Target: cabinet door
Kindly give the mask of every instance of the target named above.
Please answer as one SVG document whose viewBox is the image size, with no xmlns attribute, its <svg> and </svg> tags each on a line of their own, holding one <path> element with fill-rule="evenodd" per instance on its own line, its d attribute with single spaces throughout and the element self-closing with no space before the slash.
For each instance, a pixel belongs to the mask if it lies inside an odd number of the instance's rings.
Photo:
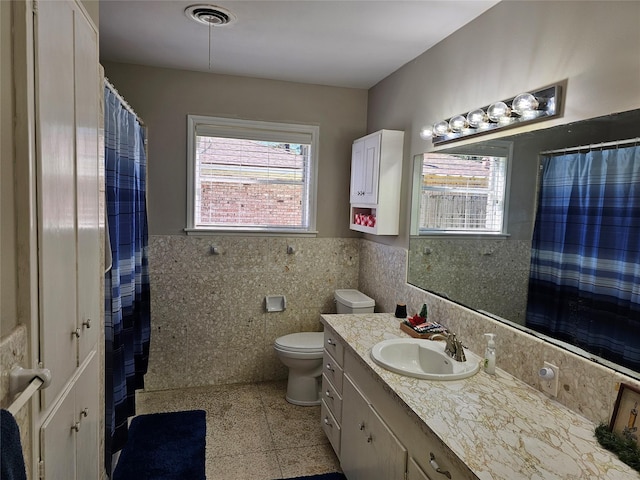
<svg viewBox="0 0 640 480">
<path fill-rule="evenodd" d="M 77 212 L 77 279 L 78 325 L 80 329 L 79 348 L 79 363 L 83 362 L 91 350 L 96 348 L 100 327 L 100 306 L 103 301 L 100 297 L 100 286 L 101 274 L 103 270 L 100 251 L 99 216 L 98 136 L 99 106 L 100 99 L 97 40 L 97 33 L 81 14 L 76 14 L 75 19 L 75 70 L 76 130 Z"/>
<path fill-rule="evenodd" d="M 379 171 L 380 149 L 380 135 L 378 134 L 373 136 L 367 137 L 359 141 L 354 142 L 352 153 L 351 191 L 350 200 L 352 204 L 360 204 L 375 205 L 378 201 L 378 187 Z"/>
<path fill-rule="evenodd" d="M 409 456 L 407 467 L 407 475 L 406 480 L 432 480 L 417 464 L 413 458 Z"/>
<path fill-rule="evenodd" d="M 100 476 L 100 469 L 102 457 L 99 453 L 99 379 L 100 381 L 98 357 L 94 350 L 90 355 L 85 367 L 76 382 L 75 392 L 75 413 L 79 423 L 76 435 L 76 480 L 98 480 Z"/>
<path fill-rule="evenodd" d="M 342 433 L 340 457 L 342 469 L 349 480 L 400 480 L 405 478 L 407 451 L 353 383 L 349 377 L 345 375 L 343 389 L 343 410 Z"/>
<path fill-rule="evenodd" d="M 44 479 L 58 480 L 62 479 L 69 480 L 75 480 L 76 442 L 74 427 L 77 421 L 75 406 L 75 390 L 71 389 L 61 399 L 41 426 L 40 435 L 41 446 L 40 450 L 41 470 Z"/>
<path fill-rule="evenodd" d="M 40 347 L 42 363 L 52 372 L 51 385 L 42 391 L 43 409 L 49 408 L 54 400 L 62 391 L 77 366 L 77 338 L 73 335 L 77 328 L 76 273 L 76 228 L 74 66 L 74 4 L 70 2 L 38 2 L 38 10 L 34 21 L 35 35 L 37 108 L 36 114 L 37 128 L 37 169 L 39 272 Z"/>
<path fill-rule="evenodd" d="M 40 432 L 41 447 L 40 451 L 45 480 L 99 480 L 100 474 L 101 457 L 99 452 L 99 367 L 97 356 L 94 350 L 73 378 L 68 389 L 43 423 Z"/>
</svg>

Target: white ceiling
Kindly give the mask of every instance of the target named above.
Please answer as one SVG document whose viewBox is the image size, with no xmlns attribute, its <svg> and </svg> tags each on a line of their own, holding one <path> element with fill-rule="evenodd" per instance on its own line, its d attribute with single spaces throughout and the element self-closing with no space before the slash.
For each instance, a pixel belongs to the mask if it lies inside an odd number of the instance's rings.
<svg viewBox="0 0 640 480">
<path fill-rule="evenodd" d="M 259 0 L 223 0 L 210 2 L 194 0 L 100 0 L 100 60 L 144 65 L 344 87 L 369 88 L 496 4 L 500 0 L 390 0 L 295 0 L 281 1 Z M 209 27 L 190 20 L 184 14 L 185 8 L 194 4 L 208 4 L 226 8 L 238 18 L 228 26 L 211 28 L 211 67 L 209 71 Z"/>
</svg>

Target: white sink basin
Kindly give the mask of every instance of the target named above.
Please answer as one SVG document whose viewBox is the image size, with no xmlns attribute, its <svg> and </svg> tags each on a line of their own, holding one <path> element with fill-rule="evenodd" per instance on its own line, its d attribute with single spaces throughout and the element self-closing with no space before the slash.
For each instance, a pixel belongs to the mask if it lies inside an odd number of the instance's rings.
<svg viewBox="0 0 640 480">
<path fill-rule="evenodd" d="M 445 342 L 434 341 L 414 338 L 397 338 L 382 341 L 373 346 L 371 353 L 371 357 L 378 365 L 393 372 L 412 377 L 433 380 L 457 380 L 467 378 L 478 372 L 481 360 L 478 356 L 465 349 L 466 362 L 458 362 L 445 353 Z"/>
</svg>

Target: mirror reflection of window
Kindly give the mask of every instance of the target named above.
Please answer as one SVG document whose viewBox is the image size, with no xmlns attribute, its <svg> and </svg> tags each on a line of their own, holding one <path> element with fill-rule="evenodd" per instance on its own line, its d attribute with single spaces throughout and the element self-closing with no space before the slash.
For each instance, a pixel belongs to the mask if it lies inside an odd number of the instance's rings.
<svg viewBox="0 0 640 480">
<path fill-rule="evenodd" d="M 439 153 L 425 153 L 422 162 L 419 216 L 419 234 L 440 233 L 486 233 L 500 234 L 505 232 L 505 204 L 508 158 L 484 155 L 463 155 Z"/>
</svg>

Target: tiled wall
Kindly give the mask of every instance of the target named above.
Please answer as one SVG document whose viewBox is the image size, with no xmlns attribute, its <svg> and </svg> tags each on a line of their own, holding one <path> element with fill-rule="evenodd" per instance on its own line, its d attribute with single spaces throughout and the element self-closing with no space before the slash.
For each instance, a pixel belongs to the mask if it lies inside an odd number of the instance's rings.
<svg viewBox="0 0 640 480">
<path fill-rule="evenodd" d="M 449 298 L 453 298 L 466 305 L 472 305 L 475 309 L 488 311 L 519 324 L 525 324 L 526 303 L 531 254 L 531 242 L 511 239 L 475 238 L 457 238 L 453 241 L 448 238 L 428 236 L 421 238 L 411 238 L 411 245 L 409 253 L 409 277 L 413 285 L 428 285 L 430 290 Z"/>
<path fill-rule="evenodd" d="M 424 302 L 428 304 L 431 318 L 442 323 L 457 333 L 472 351 L 482 354 L 486 343 L 483 333 L 497 333 L 497 366 L 537 389 L 537 371 L 546 360 L 560 367 L 560 389 L 558 401 L 596 423 L 609 420 L 614 406 L 619 383 L 623 382 L 640 387 L 639 382 L 503 324 L 405 283 L 408 250 L 359 239 L 290 239 L 279 237 L 231 237 L 151 236 L 150 241 L 150 262 L 152 293 L 152 335 L 149 370 L 145 378 L 145 389 L 152 390 L 179 388 L 210 384 L 238 383 L 286 378 L 287 373 L 273 351 L 273 342 L 278 336 L 294 332 L 320 330 L 319 314 L 336 312 L 332 294 L 336 288 L 357 288 L 374 299 L 378 312 L 393 312 L 397 302 L 406 302 L 410 313 L 416 313 Z M 265 295 L 284 294 L 287 299 L 287 310 L 279 313 L 266 313 L 263 304 Z M 210 246 L 217 246 L 221 254 L 210 255 Z M 287 245 L 295 248 L 295 254 L 287 254 Z"/>
<path fill-rule="evenodd" d="M 335 312 L 333 291 L 338 288 L 358 288 L 360 239 L 209 236 L 205 237 L 179 236 L 150 236 L 150 257 L 152 325 L 149 370 L 145 378 L 145 389 L 155 390 L 213 384 L 238 383 L 286 378 L 287 372 L 273 351 L 273 342 L 279 336 L 293 332 L 321 330 L 320 314 Z M 285 312 L 265 313 L 264 300 L 265 295 L 286 295 L 287 305 Z M 210 254 L 210 246 L 217 246 L 220 254 Z M 296 253 L 287 254 L 287 246 L 292 246 Z"/>
<path fill-rule="evenodd" d="M 0 341 L 0 364 L 2 371 L 0 378 L 0 406 L 3 408 L 8 408 L 13 399 L 10 395 L 9 388 L 9 372 L 15 366 L 21 366 L 25 368 L 28 348 L 27 341 L 27 330 L 25 326 L 20 324 L 8 335 Z M 16 414 L 16 421 L 20 430 L 21 441 L 27 474 L 27 478 L 31 478 L 30 473 L 31 444 L 29 420 L 29 402 Z"/>
<path fill-rule="evenodd" d="M 376 300 L 377 306 L 376 311 L 393 312 L 397 302 L 406 302 L 409 314 L 418 312 L 423 303 L 428 303 L 430 318 L 446 325 L 451 331 L 456 332 L 468 348 L 482 355 L 486 344 L 483 333 L 496 333 L 497 366 L 537 389 L 538 381 L 537 372 L 546 360 L 558 366 L 560 370 L 560 388 L 557 400 L 572 410 L 581 414 L 595 423 L 609 422 L 617 395 L 618 384 L 622 382 L 640 387 L 640 382 L 615 372 L 518 330 L 407 284 L 403 277 L 407 261 L 407 250 L 362 240 L 360 262 L 359 289 Z"/>
</svg>

